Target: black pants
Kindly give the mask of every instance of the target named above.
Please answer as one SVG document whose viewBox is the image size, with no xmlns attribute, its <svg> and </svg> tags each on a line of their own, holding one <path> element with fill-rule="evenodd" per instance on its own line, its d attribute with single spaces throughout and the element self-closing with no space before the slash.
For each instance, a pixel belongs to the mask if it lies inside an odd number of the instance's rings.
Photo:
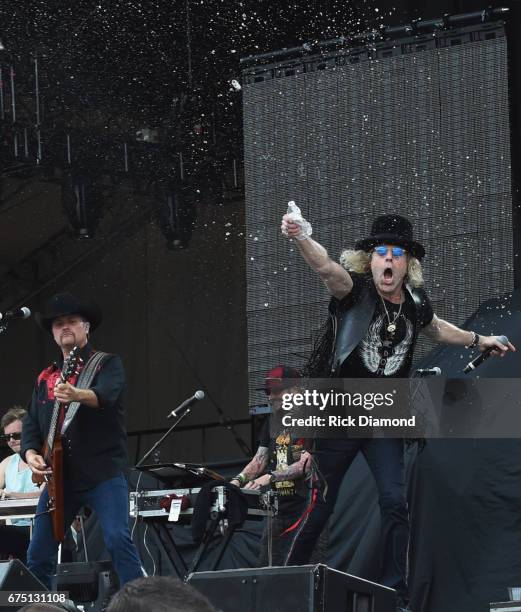
<svg viewBox="0 0 521 612">
<path fill-rule="evenodd" d="M 406 573 L 409 524 L 405 488 L 404 451 L 403 439 L 318 439 L 316 449 L 316 459 L 321 473 L 327 483 L 327 490 L 321 487 L 316 504 L 304 525 L 297 535 L 287 565 L 298 565 L 308 563 L 317 539 L 334 508 L 341 482 L 345 473 L 359 451 L 363 453 L 375 479 L 378 490 L 382 522 L 383 556 L 380 583 L 397 590 L 400 597 L 407 601 Z"/>
<path fill-rule="evenodd" d="M 26 565 L 27 550 L 30 540 L 30 530 L 29 526 L 4 525 L 0 525 L 0 557 L 5 558 L 11 557 L 18 558 Z"/>
<path fill-rule="evenodd" d="M 284 566 L 295 537 L 298 532 L 298 528 L 288 533 L 284 534 L 285 531 L 296 523 L 306 510 L 309 502 L 305 499 L 300 506 L 293 507 L 289 510 L 284 508 L 284 504 L 279 502 L 279 513 L 273 518 L 272 529 L 272 566 Z M 326 524 L 313 550 L 309 560 L 312 564 L 321 563 L 326 563 L 329 531 Z M 261 538 L 260 551 L 257 563 L 257 567 L 264 567 L 268 565 L 268 545 L 269 541 L 267 524 L 266 524 Z"/>
</svg>

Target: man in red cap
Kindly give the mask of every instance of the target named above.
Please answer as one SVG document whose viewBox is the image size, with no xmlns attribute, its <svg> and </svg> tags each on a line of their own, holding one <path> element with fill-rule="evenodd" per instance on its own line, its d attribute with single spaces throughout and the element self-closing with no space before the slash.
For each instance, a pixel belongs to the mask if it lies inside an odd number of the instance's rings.
<svg viewBox="0 0 521 612">
<path fill-rule="evenodd" d="M 41 372 L 37 379 L 27 415 L 24 419 L 20 454 L 34 474 L 44 478 L 51 474 L 51 469 L 42 455 L 42 447 L 48 436 L 55 405 L 60 406 L 57 434 L 63 440 L 63 454 L 64 528 L 71 524 L 80 507 L 87 505 L 97 513 L 102 529 L 106 546 L 111 555 L 121 584 L 142 576 L 141 563 L 128 528 L 128 488 L 124 473 L 127 463 L 126 436 L 122 398 L 125 371 L 118 355 L 95 352 L 89 341 L 89 336 L 101 322 L 101 312 L 96 306 L 82 302 L 70 294 L 59 294 L 52 297 L 45 314 L 37 313 L 37 323 L 52 336 L 60 351 L 59 359 Z M 41 494 L 28 553 L 28 567 L 47 587 L 51 588 L 51 576 L 55 573 L 58 543 L 55 539 L 50 516 L 47 511 L 48 493 L 47 488 Z M 73 347 L 78 347 L 81 358 L 77 372 L 66 382 L 62 382 L 60 376 L 63 362 L 69 357 Z M 90 384 L 79 387 L 79 380 L 84 370 L 89 371 L 89 364 L 93 364 Z"/>
<path fill-rule="evenodd" d="M 273 520 L 272 541 L 272 566 L 285 566 L 288 553 L 301 520 L 311 502 L 312 490 L 310 480 L 311 456 L 307 449 L 307 441 L 303 439 L 294 440 L 286 430 L 281 430 L 274 438 L 270 432 L 270 417 L 264 422 L 259 438 L 259 447 L 252 460 L 231 482 L 246 489 L 259 489 L 270 486 L 278 493 L 278 513 Z M 272 412 L 280 409 L 283 395 L 294 392 L 297 380 L 302 376 L 299 371 L 290 367 L 280 365 L 268 371 L 265 381 L 265 389 Z M 258 563 L 261 567 L 268 565 L 268 545 L 269 531 L 266 526 L 263 535 Z"/>
<path fill-rule="evenodd" d="M 343 251 L 339 263 L 332 261 L 324 247 L 310 237 L 312 228 L 293 205 L 294 210 L 283 217 L 281 231 L 287 238 L 294 239 L 304 260 L 321 278 L 332 296 L 328 330 L 310 360 L 305 374 L 314 377 L 367 378 L 409 377 L 414 348 L 420 331 L 438 342 L 478 348 L 482 351 L 493 349 L 492 354 L 502 356 L 509 350 L 516 350 L 511 343 L 504 344 L 495 336 L 481 336 L 474 332 L 461 329 L 437 317 L 423 288 L 421 260 L 425 254 L 424 246 L 414 239 L 412 224 L 405 218 L 396 214 L 381 215 L 374 220 L 370 236 L 357 242 L 354 250 Z M 408 603 L 406 566 L 409 529 L 409 522 L 405 490 L 403 440 L 387 438 L 367 439 L 347 438 L 343 439 L 317 439 L 316 446 L 318 467 L 327 484 L 327 495 L 320 495 L 296 541 L 289 559 L 290 565 L 307 563 L 316 540 L 333 509 L 343 477 L 358 452 L 362 452 L 374 476 L 378 490 L 382 522 L 383 554 L 381 582 L 397 590 L 400 610 L 405 610 Z"/>
</svg>

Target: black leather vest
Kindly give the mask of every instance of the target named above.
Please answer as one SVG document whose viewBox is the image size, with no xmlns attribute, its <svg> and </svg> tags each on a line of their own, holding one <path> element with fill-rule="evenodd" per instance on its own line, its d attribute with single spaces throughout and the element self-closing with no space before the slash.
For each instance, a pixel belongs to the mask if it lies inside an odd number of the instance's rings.
<svg viewBox="0 0 521 612">
<path fill-rule="evenodd" d="M 373 318 L 378 301 L 378 294 L 371 277 L 367 277 L 362 285 L 360 297 L 352 307 L 345 311 L 333 314 L 335 335 L 333 349 L 333 355 L 331 375 L 336 376 L 341 365 L 365 336 L 368 328 Z M 415 307 L 415 314 L 413 346 L 419 333 L 420 310 L 426 298 L 425 292 L 418 288 L 413 289 L 407 283 L 404 290 L 412 297 Z"/>
</svg>

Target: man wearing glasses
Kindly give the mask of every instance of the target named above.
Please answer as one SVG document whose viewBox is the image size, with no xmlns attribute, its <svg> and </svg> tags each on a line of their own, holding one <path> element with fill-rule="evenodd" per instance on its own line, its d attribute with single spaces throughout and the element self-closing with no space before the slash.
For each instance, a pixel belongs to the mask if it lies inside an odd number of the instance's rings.
<svg viewBox="0 0 521 612">
<path fill-rule="evenodd" d="M 511 343 L 504 345 L 494 336 L 481 336 L 471 331 L 465 331 L 437 317 L 422 287 L 423 283 L 421 261 L 425 254 L 425 248 L 414 239 L 412 224 L 402 216 L 391 214 L 377 217 L 373 223 L 370 236 L 357 242 L 354 250 L 343 251 L 339 263 L 334 262 L 322 246 L 310 238 L 310 225 L 297 213 L 283 215 L 281 232 L 290 239 L 295 239 L 301 254 L 310 267 L 319 274 L 331 294 L 329 323 L 322 339 L 311 357 L 305 374 L 314 377 L 366 378 L 409 377 L 415 344 L 420 330 L 435 341 L 485 350 L 493 347 L 492 354 L 502 356 L 509 350 L 516 350 Z M 288 564 L 307 564 L 317 538 L 333 510 L 343 476 L 359 451 L 363 453 L 375 479 L 378 490 L 382 524 L 383 552 L 381 583 L 395 589 L 398 595 L 398 610 L 407 610 L 408 598 L 406 567 L 409 527 L 408 511 L 406 501 L 403 440 L 388 438 L 368 439 L 347 438 L 343 439 L 317 439 L 315 450 L 319 468 L 327 483 L 327 495 L 319 495 L 316 503 L 294 545 Z"/>
<path fill-rule="evenodd" d="M 20 406 L 15 406 L 7 411 L 3 416 L 0 422 L 3 433 L 2 437 L 6 442 L 12 453 L 0 463 L 0 500 L 22 499 L 29 498 L 39 498 L 40 490 L 32 481 L 32 473 L 28 466 L 21 458 L 19 454 L 21 443 L 22 421 L 27 412 Z M 30 519 L 13 519 L 10 525 L 0 525 L 0 556 L 8 556 L 19 558 L 22 562 L 26 563 L 26 554 L 30 538 Z"/>
</svg>

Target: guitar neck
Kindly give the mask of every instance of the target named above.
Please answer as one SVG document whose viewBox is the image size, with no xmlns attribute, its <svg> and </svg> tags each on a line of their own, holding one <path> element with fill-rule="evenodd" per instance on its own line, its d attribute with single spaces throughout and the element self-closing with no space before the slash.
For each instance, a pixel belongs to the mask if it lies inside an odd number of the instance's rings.
<svg viewBox="0 0 521 612">
<path fill-rule="evenodd" d="M 73 374 L 76 368 L 78 360 L 78 347 L 74 347 L 71 351 L 68 358 L 64 362 L 57 385 L 67 382 L 68 380 Z M 59 400 L 55 399 L 51 421 L 47 438 L 47 446 L 48 452 L 52 451 L 54 444 L 56 438 L 60 412 L 62 405 Z"/>
</svg>

